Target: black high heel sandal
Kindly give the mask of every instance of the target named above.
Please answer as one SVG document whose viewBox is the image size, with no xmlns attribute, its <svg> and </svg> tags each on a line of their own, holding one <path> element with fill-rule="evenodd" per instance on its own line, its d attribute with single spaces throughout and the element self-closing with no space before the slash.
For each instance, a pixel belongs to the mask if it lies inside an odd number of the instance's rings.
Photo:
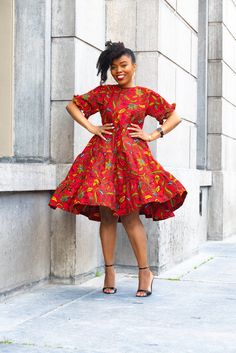
<svg viewBox="0 0 236 353">
<path fill-rule="evenodd" d="M 137 297 L 146 297 L 152 294 L 152 286 L 154 278 L 154 274 L 153 277 L 153 278 L 151 282 L 151 291 L 143 289 L 138 289 L 136 293 L 136 298 Z M 146 294 L 141 296 L 139 295 L 137 295 L 138 293 L 139 292 L 143 292 Z M 150 267 L 148 265 L 147 267 L 139 268 L 140 269 L 145 269 Z"/>
<path fill-rule="evenodd" d="M 117 292 L 117 288 L 113 287 L 103 287 L 103 293 L 108 294 L 115 294 Z M 105 289 L 110 289 L 114 291 L 112 292 L 106 292 Z M 112 266 L 115 264 L 107 265 L 105 264 L 106 267 Z"/>
</svg>

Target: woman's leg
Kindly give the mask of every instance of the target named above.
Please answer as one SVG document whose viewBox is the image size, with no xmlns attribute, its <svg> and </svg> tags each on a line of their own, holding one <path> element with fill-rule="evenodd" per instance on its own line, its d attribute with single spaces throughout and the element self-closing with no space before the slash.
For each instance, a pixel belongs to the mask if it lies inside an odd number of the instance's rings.
<svg viewBox="0 0 236 353">
<path fill-rule="evenodd" d="M 109 265 L 114 263 L 115 257 L 115 253 L 116 241 L 117 237 L 116 233 L 118 217 L 113 215 L 111 209 L 105 206 L 100 206 L 101 221 L 99 230 L 102 248 L 104 259 L 105 264 Z M 105 267 L 105 274 L 104 287 L 115 287 L 115 271 L 113 266 Z M 114 291 L 111 289 L 104 290 L 109 293 Z"/>
<path fill-rule="evenodd" d="M 147 246 L 147 239 L 145 230 L 139 216 L 139 209 L 127 215 L 121 216 L 121 220 L 124 227 L 126 231 L 131 244 L 138 263 L 138 267 L 144 267 L 149 266 Z M 153 277 L 153 274 L 149 268 L 140 270 L 139 271 L 139 284 L 138 288 L 150 290 L 149 286 Z M 146 294 L 142 292 L 139 292 L 137 295 L 142 296 Z"/>
</svg>

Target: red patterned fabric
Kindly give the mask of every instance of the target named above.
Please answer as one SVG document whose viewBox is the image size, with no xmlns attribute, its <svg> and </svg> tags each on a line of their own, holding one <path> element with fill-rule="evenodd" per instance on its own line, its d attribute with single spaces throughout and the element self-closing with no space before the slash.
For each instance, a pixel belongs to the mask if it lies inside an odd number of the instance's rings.
<svg viewBox="0 0 236 353">
<path fill-rule="evenodd" d="M 51 197 L 48 205 L 53 209 L 58 208 L 76 214 L 81 214 L 95 221 L 101 221 L 99 209 L 99 204 L 109 207 L 116 216 L 125 215 L 139 208 L 139 214 L 143 214 L 147 218 L 151 218 L 155 221 L 166 219 L 174 216 L 173 211 L 180 207 L 184 202 L 187 192 L 183 185 L 170 173 L 163 168 L 154 158 L 146 141 L 129 135 L 133 130 L 126 129 L 133 123 L 138 124 L 142 129 L 146 115 L 156 118 L 161 125 L 169 114 L 174 111 L 176 104 L 170 104 L 156 92 L 148 88 L 139 86 L 126 88 L 121 88 L 118 84 L 98 86 L 83 95 L 74 95 L 72 99 L 87 118 L 98 111 L 101 115 L 102 124 L 113 123 L 112 135 L 104 134 L 106 141 L 97 135 L 93 135 L 84 149 L 75 159 L 64 180 L 59 184 Z M 119 216 L 118 222 L 122 222 Z"/>
</svg>

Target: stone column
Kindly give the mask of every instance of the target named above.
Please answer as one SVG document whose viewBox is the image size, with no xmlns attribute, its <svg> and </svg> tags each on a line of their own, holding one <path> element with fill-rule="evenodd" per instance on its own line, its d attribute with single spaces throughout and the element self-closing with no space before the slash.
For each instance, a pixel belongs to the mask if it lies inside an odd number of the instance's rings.
<svg viewBox="0 0 236 353">
<path fill-rule="evenodd" d="M 99 55 L 105 44 L 105 5 L 104 0 L 89 1 L 69 0 L 53 0 L 52 5 L 52 114 L 51 137 L 51 153 L 52 161 L 57 164 L 57 178 L 58 182 L 64 178 L 75 158 L 84 149 L 92 135 L 84 128 L 74 121 L 65 108 L 67 104 L 72 98 L 73 94 L 82 94 L 99 85 L 99 78 L 96 74 L 96 63 Z M 99 223 L 92 221 L 81 215 L 76 216 L 57 210 L 52 212 L 52 222 L 51 226 L 52 238 L 52 261 L 51 274 L 54 281 L 80 282 L 92 275 L 98 266 L 102 265 L 101 248 L 99 242 Z M 96 124 L 100 124 L 100 114 L 89 117 Z"/>
<path fill-rule="evenodd" d="M 52 28 L 51 49 L 52 53 L 51 64 L 51 131 L 51 159 L 52 163 L 56 164 L 56 179 L 55 188 L 66 175 L 73 161 L 74 128 L 74 124 L 73 120 L 68 113 L 65 108 L 73 93 L 75 77 L 75 0 L 52 0 Z M 51 281 L 63 283 L 75 283 L 76 261 L 76 234 L 75 230 L 76 216 L 56 208 L 56 210 L 50 210 L 51 216 Z"/>
<path fill-rule="evenodd" d="M 208 90 L 208 169 L 213 170 L 213 185 L 209 193 L 209 216 L 208 239 L 221 240 L 236 232 L 236 189 L 234 181 L 236 177 L 236 126 L 235 122 L 236 106 L 236 63 L 235 59 L 236 55 L 236 28 L 235 24 L 236 14 L 236 5 L 234 1 L 230 0 L 225 1 L 209 0 L 209 43 Z"/>
</svg>

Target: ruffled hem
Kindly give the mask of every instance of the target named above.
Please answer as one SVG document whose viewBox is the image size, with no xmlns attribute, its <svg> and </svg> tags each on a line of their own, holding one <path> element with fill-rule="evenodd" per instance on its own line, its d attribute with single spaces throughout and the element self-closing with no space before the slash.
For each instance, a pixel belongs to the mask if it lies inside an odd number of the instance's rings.
<svg viewBox="0 0 236 353">
<path fill-rule="evenodd" d="M 51 198 L 48 204 L 50 208 L 54 209 L 58 208 L 76 215 L 80 214 L 85 216 L 91 220 L 97 221 L 101 221 L 99 206 L 104 206 L 108 207 L 113 211 L 113 215 L 119 217 L 117 222 L 121 222 L 120 216 L 127 215 L 132 212 L 139 208 L 139 215 L 145 215 L 146 218 L 151 218 L 155 221 L 163 220 L 175 216 L 173 212 L 180 207 L 183 203 L 187 195 L 187 191 L 185 190 L 182 192 L 175 193 L 172 198 L 164 202 L 157 201 L 148 201 L 145 203 L 140 204 L 136 204 L 135 207 L 132 207 L 120 209 L 115 209 L 111 204 L 99 202 L 100 203 L 94 203 L 86 204 L 79 201 L 71 200 L 70 204 L 55 201 Z"/>
</svg>

